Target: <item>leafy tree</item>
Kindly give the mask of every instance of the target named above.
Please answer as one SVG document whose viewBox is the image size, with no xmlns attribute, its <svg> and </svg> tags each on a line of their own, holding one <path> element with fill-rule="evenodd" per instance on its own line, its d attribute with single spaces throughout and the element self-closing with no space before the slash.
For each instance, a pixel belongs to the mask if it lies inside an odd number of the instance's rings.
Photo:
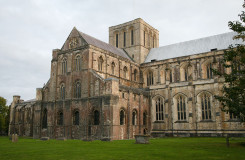
<svg viewBox="0 0 245 160">
<path fill-rule="evenodd" d="M 225 68 L 225 72 L 217 71 L 219 70 L 214 70 L 215 74 L 220 75 L 218 76 L 224 77 L 225 81 L 225 83 L 222 90 L 223 94 L 222 96 L 215 96 L 215 98 L 219 100 L 223 106 L 223 110 L 227 111 L 228 112 L 234 116 L 239 118 L 244 121 L 245 111 L 245 48 L 243 44 L 238 44 L 235 46 L 229 46 L 228 51 L 227 49 L 224 53 L 223 61 L 221 62 L 224 68 Z M 237 35 L 232 39 L 240 39 L 245 40 L 245 11 L 241 11 L 243 13 L 239 14 L 240 20 L 231 22 L 233 21 L 228 22 L 228 25 L 230 29 L 237 33 Z M 243 8 L 245 8 L 245 3 L 244 1 Z"/>
<path fill-rule="evenodd" d="M 5 99 L 2 97 L 0 97 L 0 135 L 2 134 L 6 134 L 8 132 L 9 118 L 9 108 L 10 107 L 6 106 L 6 101 L 7 103 L 6 99 Z"/>
</svg>

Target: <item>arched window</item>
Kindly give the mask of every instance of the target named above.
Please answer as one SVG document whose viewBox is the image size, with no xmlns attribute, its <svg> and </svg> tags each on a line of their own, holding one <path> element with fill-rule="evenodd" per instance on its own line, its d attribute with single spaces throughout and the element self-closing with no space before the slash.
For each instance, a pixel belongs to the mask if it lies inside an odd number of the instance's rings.
<svg viewBox="0 0 245 160">
<path fill-rule="evenodd" d="M 124 125 L 125 123 L 125 112 L 126 111 L 122 110 L 120 112 L 120 125 Z"/>
<path fill-rule="evenodd" d="M 153 72 L 151 71 L 150 70 L 147 74 L 147 86 L 153 85 L 154 81 L 153 83 L 154 79 L 153 76 Z"/>
<path fill-rule="evenodd" d="M 103 71 L 103 63 L 104 61 L 101 55 L 98 60 L 98 69 L 99 71 Z"/>
<path fill-rule="evenodd" d="M 131 45 L 134 45 L 134 32 L 132 28 L 131 33 Z"/>
<path fill-rule="evenodd" d="M 184 73 L 185 81 L 188 81 L 188 67 L 185 67 L 184 69 Z"/>
<path fill-rule="evenodd" d="M 100 121 L 100 116 L 99 111 L 95 110 L 94 113 L 94 125 L 99 125 Z"/>
<path fill-rule="evenodd" d="M 143 114 L 143 125 L 147 125 L 147 115 L 146 110 Z"/>
<path fill-rule="evenodd" d="M 134 81 L 137 81 L 137 70 L 135 68 L 134 73 Z"/>
<path fill-rule="evenodd" d="M 163 102 L 162 97 L 161 99 L 160 97 L 156 99 L 156 105 L 155 103 L 156 113 L 156 121 L 163 121 L 164 119 L 163 104 Z"/>
<path fill-rule="evenodd" d="M 126 66 L 123 68 L 123 78 L 127 78 L 127 74 L 128 70 Z"/>
<path fill-rule="evenodd" d="M 185 101 L 184 96 L 182 96 L 180 95 L 177 99 L 177 105 L 178 119 L 179 121 L 186 120 L 186 105 Z"/>
<path fill-rule="evenodd" d="M 42 128 L 47 128 L 47 111 L 46 107 L 43 111 L 42 120 Z"/>
<path fill-rule="evenodd" d="M 113 61 L 111 64 L 111 72 L 114 76 L 115 72 L 115 63 Z"/>
<path fill-rule="evenodd" d="M 73 117 L 73 125 L 79 125 L 79 111 L 77 109 L 75 112 L 74 110 Z"/>
<path fill-rule="evenodd" d="M 209 65 L 208 63 L 206 67 L 207 79 L 213 78 L 212 68 L 212 64 L 210 62 Z"/>
<path fill-rule="evenodd" d="M 60 88 L 60 97 L 63 101 L 65 98 L 65 87 L 63 83 Z"/>
<path fill-rule="evenodd" d="M 80 71 L 81 69 L 81 58 L 79 54 L 77 57 L 76 55 L 75 62 L 75 69 L 76 71 Z"/>
<path fill-rule="evenodd" d="M 202 114 L 202 119 L 205 120 L 211 120 L 211 107 L 210 96 L 205 93 L 205 94 L 202 95 L 201 100 Z"/>
<path fill-rule="evenodd" d="M 172 75 L 172 71 L 170 69 L 170 83 L 174 82 L 173 81 Z"/>
<path fill-rule="evenodd" d="M 67 59 L 65 57 L 62 61 L 62 74 L 65 74 L 67 71 Z"/>
<path fill-rule="evenodd" d="M 137 111 L 135 110 L 133 110 L 132 115 L 132 125 L 136 125 L 137 123 Z"/>
<path fill-rule="evenodd" d="M 59 125 L 63 125 L 63 112 L 58 112 L 57 124 Z"/>
<path fill-rule="evenodd" d="M 124 30 L 124 47 L 126 47 L 126 32 Z"/>
<path fill-rule="evenodd" d="M 81 83 L 80 82 L 76 82 L 75 85 L 75 98 L 81 98 Z"/>
</svg>

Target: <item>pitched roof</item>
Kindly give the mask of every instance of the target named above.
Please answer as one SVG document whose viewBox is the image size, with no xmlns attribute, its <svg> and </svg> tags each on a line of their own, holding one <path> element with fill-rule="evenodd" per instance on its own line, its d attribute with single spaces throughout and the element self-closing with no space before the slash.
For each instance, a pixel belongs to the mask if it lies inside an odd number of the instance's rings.
<svg viewBox="0 0 245 160">
<path fill-rule="evenodd" d="M 80 34 L 88 44 L 95 46 L 104 50 L 108 51 L 117 55 L 128 59 L 132 61 L 132 60 L 128 55 L 123 49 L 117 48 L 109 44 L 95 38 L 84 33 L 79 31 Z"/>
<path fill-rule="evenodd" d="M 211 49 L 215 49 L 220 50 L 227 49 L 232 43 L 232 45 L 239 44 L 245 44 L 242 40 L 233 40 L 233 37 L 237 34 L 234 32 L 229 32 L 227 33 L 221 34 L 203 38 L 198 39 L 179 43 L 151 49 L 148 55 L 145 60 L 145 63 L 150 62 L 154 59 L 157 60 L 162 60 L 179 57 L 208 52 L 210 52 Z"/>
</svg>

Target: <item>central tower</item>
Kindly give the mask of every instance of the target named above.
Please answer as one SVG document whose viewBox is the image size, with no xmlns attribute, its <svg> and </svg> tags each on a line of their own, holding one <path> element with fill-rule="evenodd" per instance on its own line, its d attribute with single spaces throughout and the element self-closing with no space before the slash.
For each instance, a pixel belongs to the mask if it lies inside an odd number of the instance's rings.
<svg viewBox="0 0 245 160">
<path fill-rule="evenodd" d="M 135 62 L 140 63 L 138 64 L 143 63 L 151 48 L 155 48 L 159 47 L 159 31 L 148 24 L 140 18 L 136 18 L 138 19 L 121 24 L 115 26 L 109 27 L 109 43 L 114 46 L 118 48 L 124 49 Z"/>
</svg>

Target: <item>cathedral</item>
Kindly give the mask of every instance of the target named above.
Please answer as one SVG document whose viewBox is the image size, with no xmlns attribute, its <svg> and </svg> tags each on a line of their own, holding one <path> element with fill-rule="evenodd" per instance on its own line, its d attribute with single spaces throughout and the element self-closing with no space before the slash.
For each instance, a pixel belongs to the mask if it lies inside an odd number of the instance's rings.
<svg viewBox="0 0 245 160">
<path fill-rule="evenodd" d="M 109 27 L 109 43 L 103 42 L 80 31 L 74 27 L 65 42 L 61 49 L 54 49 L 52 55 L 50 77 L 46 84 L 41 88 L 36 88 L 36 99 L 24 101 L 17 95 L 13 96 L 10 111 L 9 135 L 15 133 L 21 136 L 27 136 L 35 138 L 48 137 L 52 139 L 64 138 L 69 139 L 96 140 L 108 140 L 131 139 L 136 135 L 149 135 L 153 137 L 176 136 L 227 136 L 227 134 L 235 136 L 245 136 L 245 124 L 233 115 L 223 111 L 218 100 L 213 97 L 217 95 L 222 95 L 223 78 L 213 74 L 212 69 L 216 69 L 222 72 L 231 72 L 220 64 L 225 50 L 232 44 L 245 43 L 239 40 L 233 40 L 234 32 L 226 33 L 170 45 L 159 47 L 159 31 L 148 24 L 140 18 L 125 23 Z"/>
</svg>

